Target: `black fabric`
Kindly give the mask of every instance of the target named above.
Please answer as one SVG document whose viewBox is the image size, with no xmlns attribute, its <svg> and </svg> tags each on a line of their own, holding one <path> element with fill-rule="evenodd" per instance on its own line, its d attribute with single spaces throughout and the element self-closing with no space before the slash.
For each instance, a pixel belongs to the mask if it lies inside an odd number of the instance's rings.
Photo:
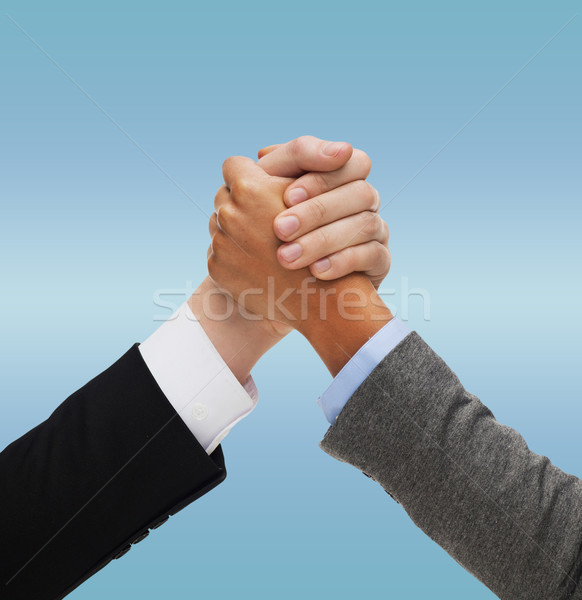
<svg viewBox="0 0 582 600">
<path fill-rule="evenodd" d="M 113 365 L 63 402 L 47 420 L 8 446 L 0 455 L 0 599 L 5 600 L 55 600 L 64 596 L 116 556 L 126 551 L 130 544 L 143 538 L 150 529 L 223 481 L 226 475 L 221 447 L 209 456 L 196 440 L 163 394 L 147 367 L 136 344 Z"/>
</svg>

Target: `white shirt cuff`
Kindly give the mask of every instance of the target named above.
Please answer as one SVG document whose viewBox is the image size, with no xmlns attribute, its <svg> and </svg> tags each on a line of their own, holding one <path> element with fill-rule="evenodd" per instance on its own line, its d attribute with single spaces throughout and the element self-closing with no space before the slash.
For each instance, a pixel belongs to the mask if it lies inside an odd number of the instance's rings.
<svg viewBox="0 0 582 600">
<path fill-rule="evenodd" d="M 162 391 L 194 436 L 209 454 L 213 452 L 232 427 L 250 413 L 258 403 L 258 391 L 251 376 L 241 386 L 208 337 L 186 302 L 139 347 L 142 357 Z"/>
</svg>

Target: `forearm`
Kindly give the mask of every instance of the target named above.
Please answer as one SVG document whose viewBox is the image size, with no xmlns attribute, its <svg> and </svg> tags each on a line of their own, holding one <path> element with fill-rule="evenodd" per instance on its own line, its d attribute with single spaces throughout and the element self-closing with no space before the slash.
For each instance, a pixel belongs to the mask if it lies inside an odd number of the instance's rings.
<svg viewBox="0 0 582 600">
<path fill-rule="evenodd" d="M 315 295 L 309 307 L 308 318 L 298 323 L 297 328 L 308 340 L 334 377 L 364 344 L 394 317 L 383 303 L 369 279 L 360 275 L 351 275 L 339 281 L 320 285 L 319 294 Z"/>
<path fill-rule="evenodd" d="M 320 445 L 329 454 L 358 468 L 380 483 L 403 507 L 417 525 L 461 564 L 504 600 L 571 600 L 582 597 L 582 590 L 577 587 L 582 567 L 580 552 L 582 541 L 582 482 L 577 478 L 562 472 L 545 457 L 531 452 L 518 432 L 497 422 L 492 414 L 477 398 L 466 391 L 452 371 L 414 332 L 385 358 L 353 395 Z"/>
<path fill-rule="evenodd" d="M 0 452 L 0 479 L 3 488 L 0 497 L 0 598 L 27 598 L 41 600 L 61 598 L 113 558 L 120 556 L 165 519 L 221 482 L 226 474 L 222 452 L 219 448 L 209 457 L 174 411 L 144 363 L 136 345 L 113 365 L 64 401 L 49 418 Z"/>
<path fill-rule="evenodd" d="M 190 309 L 205 331 L 210 340 L 239 382 L 244 383 L 257 361 L 273 346 L 279 341 L 284 333 L 282 329 L 278 330 L 276 324 L 271 324 L 261 317 L 257 317 L 248 313 L 242 313 L 232 298 L 219 289 L 208 276 L 200 285 L 188 301 Z"/>
</svg>

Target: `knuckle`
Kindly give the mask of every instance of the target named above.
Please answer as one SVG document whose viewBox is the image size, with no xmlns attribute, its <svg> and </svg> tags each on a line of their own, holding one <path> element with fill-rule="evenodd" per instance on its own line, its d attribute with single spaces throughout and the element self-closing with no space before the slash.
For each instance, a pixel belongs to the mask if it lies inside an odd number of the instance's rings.
<svg viewBox="0 0 582 600">
<path fill-rule="evenodd" d="M 224 160 L 222 164 L 222 172 L 226 180 L 226 175 L 232 167 L 233 164 L 235 160 L 235 156 L 230 156 Z"/>
<path fill-rule="evenodd" d="M 382 220 L 378 213 L 369 211 L 364 211 L 361 213 L 361 218 L 363 223 L 362 228 L 362 234 L 367 238 L 374 238 L 378 237 L 382 228 Z"/>
<path fill-rule="evenodd" d="M 216 213 L 213 213 L 210 218 L 209 220 L 208 227 L 209 232 L 211 236 L 216 232 L 217 228 L 217 217 Z"/>
<path fill-rule="evenodd" d="M 215 195 L 214 200 L 214 209 L 216 210 L 219 205 L 220 205 L 220 201 L 223 191 L 223 189 L 227 187 L 225 186 L 221 186 Z"/>
<path fill-rule="evenodd" d="M 378 196 L 374 187 L 366 181 L 362 179 L 353 182 L 354 190 L 357 196 L 363 199 L 365 205 L 369 211 L 375 212 L 379 204 L 378 200 Z"/>
<path fill-rule="evenodd" d="M 295 138 L 288 143 L 288 148 L 289 154 L 293 155 L 297 155 L 298 154 L 300 145 L 301 145 L 300 138 Z"/>
<path fill-rule="evenodd" d="M 343 269 L 347 272 L 354 272 L 358 267 L 358 252 L 356 247 L 351 246 L 341 251 L 341 261 L 345 268 Z M 340 260 L 337 261 L 340 262 Z"/>
<path fill-rule="evenodd" d="M 317 230 L 317 247 L 322 249 L 329 248 L 331 244 L 331 240 L 328 232 L 325 228 L 321 228 Z"/>
<path fill-rule="evenodd" d="M 310 218 L 316 223 L 321 223 L 325 222 L 328 210 L 323 202 L 317 196 L 308 201 L 309 210 L 310 214 Z"/>
<path fill-rule="evenodd" d="M 215 234 L 212 239 L 211 245 L 213 254 L 217 259 L 221 257 L 226 249 L 227 241 L 227 236 L 223 232 L 219 230 Z"/>
<path fill-rule="evenodd" d="M 370 252 L 367 258 L 368 262 L 363 269 L 365 271 L 370 271 L 377 274 L 381 274 L 383 278 L 389 271 L 391 264 L 391 254 L 387 247 L 376 241 L 372 243 Z"/>
<path fill-rule="evenodd" d="M 247 177 L 239 177 L 231 184 L 231 195 L 239 200 L 245 200 L 245 199 L 253 196 L 256 190 L 256 183 Z"/>
<path fill-rule="evenodd" d="M 371 160 L 367 154 L 363 151 L 359 149 L 354 149 L 351 160 L 354 161 L 355 165 L 357 166 L 357 170 L 363 174 L 362 177 L 365 178 L 368 176 L 371 170 Z"/>
<path fill-rule="evenodd" d="M 234 207 L 230 204 L 226 204 L 218 208 L 216 215 L 216 220 L 219 227 L 223 230 L 229 230 L 233 227 L 233 223 L 236 219 L 235 211 Z"/>
<path fill-rule="evenodd" d="M 324 173 L 319 172 L 315 172 L 310 174 L 312 194 L 320 194 L 330 189 L 330 186 L 328 178 Z"/>
<path fill-rule="evenodd" d="M 385 263 L 387 258 L 389 254 L 388 250 L 385 246 L 375 240 L 372 244 L 371 258 L 373 265 L 380 265 Z"/>
<path fill-rule="evenodd" d="M 300 156 L 304 154 L 308 149 L 312 142 L 312 136 L 304 135 L 296 138 L 290 142 L 290 150 L 292 154 L 296 156 Z"/>
</svg>

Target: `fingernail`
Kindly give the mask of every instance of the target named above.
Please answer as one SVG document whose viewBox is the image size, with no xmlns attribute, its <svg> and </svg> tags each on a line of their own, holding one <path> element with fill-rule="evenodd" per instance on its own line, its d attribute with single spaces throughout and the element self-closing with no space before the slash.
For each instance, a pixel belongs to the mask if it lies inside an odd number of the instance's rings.
<svg viewBox="0 0 582 600">
<path fill-rule="evenodd" d="M 285 261 L 290 262 L 295 260 L 302 255 L 302 249 L 301 245 L 297 243 L 294 243 L 289 245 L 281 247 L 280 254 Z"/>
<path fill-rule="evenodd" d="M 333 157 L 337 155 L 341 150 L 345 144 L 342 142 L 327 142 L 322 148 L 322 153 L 327 156 Z"/>
<path fill-rule="evenodd" d="M 308 199 L 308 195 L 305 189 L 300 187 L 298 187 L 289 191 L 287 195 L 289 205 L 295 205 L 304 201 Z"/>
<path fill-rule="evenodd" d="M 321 273 L 327 271 L 331 267 L 331 263 L 329 259 L 327 258 L 323 258 L 313 263 L 313 268 L 316 272 Z"/>
<path fill-rule="evenodd" d="M 277 229 L 279 233 L 285 236 L 291 235 L 299 229 L 300 224 L 299 219 L 295 216 L 292 215 L 288 216 L 284 216 L 277 219 L 276 223 Z"/>
</svg>

